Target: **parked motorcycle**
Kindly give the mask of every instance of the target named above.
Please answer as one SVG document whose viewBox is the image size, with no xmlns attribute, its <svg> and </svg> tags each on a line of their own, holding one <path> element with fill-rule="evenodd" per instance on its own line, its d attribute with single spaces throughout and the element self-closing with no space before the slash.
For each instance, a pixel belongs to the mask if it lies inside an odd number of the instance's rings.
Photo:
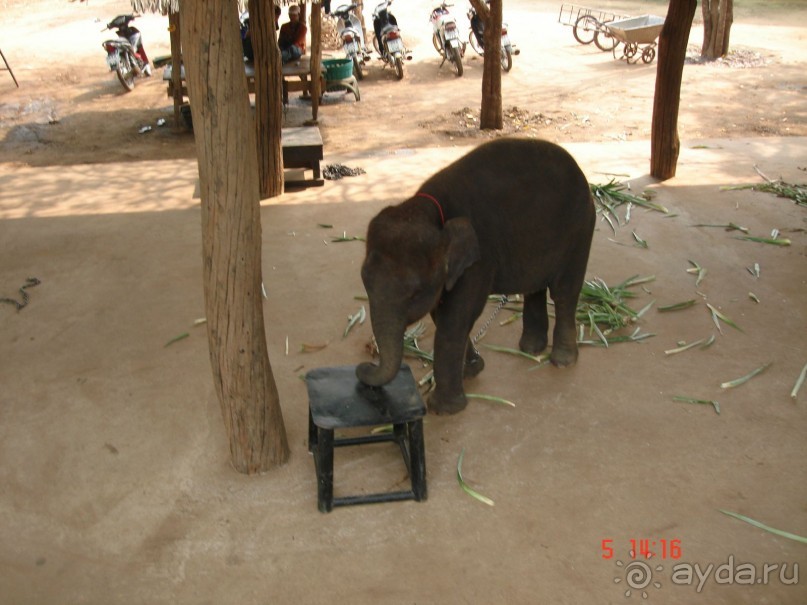
<svg viewBox="0 0 807 605">
<path fill-rule="evenodd" d="M 362 25 L 354 10 L 359 6 L 355 3 L 348 5 L 341 5 L 331 12 L 337 19 L 337 31 L 345 52 L 345 56 L 353 61 L 353 72 L 358 81 L 363 79 L 362 67 L 370 57 L 365 43 Z"/>
<path fill-rule="evenodd" d="M 472 6 L 467 15 L 470 21 L 471 27 L 469 34 L 469 41 L 474 51 L 482 57 L 484 54 L 484 23 Z M 504 72 L 509 72 L 512 67 L 512 56 L 520 54 L 520 50 L 511 43 L 509 38 L 507 24 L 503 22 L 502 27 L 501 52 L 501 67 Z"/>
<path fill-rule="evenodd" d="M 465 43 L 461 41 L 456 21 L 447 8 L 454 5 L 443 2 L 431 11 L 430 21 L 433 31 L 433 44 L 438 53 L 443 57 L 442 66 L 448 59 L 453 65 L 457 78 L 463 75 L 462 59 L 465 49 Z"/>
<path fill-rule="evenodd" d="M 375 49 L 380 55 L 385 64 L 393 67 L 398 81 L 404 77 L 403 67 L 404 59 L 411 60 L 411 53 L 406 49 L 405 44 L 397 24 L 397 20 L 389 10 L 393 0 L 386 0 L 375 7 L 373 14 L 373 21 L 374 31 L 373 44 Z"/>
<path fill-rule="evenodd" d="M 115 29 L 118 38 L 113 40 L 107 40 L 102 43 L 102 47 L 107 51 L 107 63 L 111 71 L 115 71 L 120 82 L 126 91 L 132 91 L 135 84 L 135 79 L 138 75 L 147 77 L 151 75 L 151 67 L 142 44 L 140 31 L 129 23 L 140 15 L 130 14 L 116 16 L 101 32 Z"/>
</svg>

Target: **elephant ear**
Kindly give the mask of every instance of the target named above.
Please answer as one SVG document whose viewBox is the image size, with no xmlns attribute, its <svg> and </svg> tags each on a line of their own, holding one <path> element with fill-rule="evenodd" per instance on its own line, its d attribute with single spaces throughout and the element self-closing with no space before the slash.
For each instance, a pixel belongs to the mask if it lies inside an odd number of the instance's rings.
<svg viewBox="0 0 807 605">
<path fill-rule="evenodd" d="M 451 290 L 464 271 L 474 263 L 480 259 L 479 243 L 475 232 L 468 218 L 456 218 L 446 222 L 443 232 L 447 242 L 447 247 L 445 259 L 446 269 L 446 290 Z"/>
</svg>

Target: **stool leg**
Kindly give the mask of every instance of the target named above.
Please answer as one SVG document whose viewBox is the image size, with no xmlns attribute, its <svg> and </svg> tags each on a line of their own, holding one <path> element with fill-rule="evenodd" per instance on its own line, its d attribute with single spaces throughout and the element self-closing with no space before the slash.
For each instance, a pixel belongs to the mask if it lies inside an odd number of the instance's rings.
<svg viewBox="0 0 807 605">
<path fill-rule="evenodd" d="M 413 493 L 416 501 L 427 500 L 426 468 L 425 467 L 425 450 L 422 418 L 418 420 L 408 423 L 410 451 L 410 473 Z"/>
<path fill-rule="evenodd" d="M 318 507 L 321 512 L 330 512 L 333 507 L 333 471 L 334 449 L 334 430 L 318 429 L 317 445 L 314 454 L 316 459 L 318 486 Z"/>
<path fill-rule="evenodd" d="M 313 421 L 313 417 L 309 406 L 309 416 L 308 439 L 308 447 L 309 453 L 314 453 L 317 446 L 317 429 Z"/>
</svg>

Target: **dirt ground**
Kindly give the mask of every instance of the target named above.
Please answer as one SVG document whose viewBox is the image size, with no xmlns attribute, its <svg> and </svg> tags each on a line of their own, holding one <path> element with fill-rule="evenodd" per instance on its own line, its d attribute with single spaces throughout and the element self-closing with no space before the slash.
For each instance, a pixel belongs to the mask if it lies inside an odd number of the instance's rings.
<svg viewBox="0 0 807 605">
<path fill-rule="evenodd" d="M 402 82 L 376 64 L 367 69 L 360 100 L 329 92 L 319 113 L 326 163 L 363 168 L 366 173 L 262 202 L 267 338 L 292 453 L 288 464 L 262 476 L 245 477 L 232 470 L 209 364 L 201 282 L 200 202 L 195 197 L 197 170 L 192 134 L 171 126 L 171 110 L 160 71 L 126 95 L 103 61 L 101 27 L 129 3 L 1 0 L 0 46 L 21 86 L 0 71 L 0 296 L 23 300 L 17 289 L 36 276 L 27 306 L 0 305 L 0 602 L 17 604 L 204 603 L 544 603 L 807 604 L 806 546 L 721 514 L 720 508 L 807 537 L 807 386 L 793 400 L 789 395 L 805 362 L 807 209 L 771 194 L 720 187 L 762 181 L 757 171 L 793 184 L 807 182 L 807 5 L 793 1 L 737 3 L 729 60 L 708 66 L 695 61 L 702 33 L 698 14 L 692 33 L 693 58 L 685 67 L 679 128 L 682 144 L 677 177 L 661 184 L 648 177 L 654 65 L 628 65 L 593 47 L 581 46 L 558 20 L 559 2 L 505 1 L 505 19 L 521 52 L 502 81 L 509 133 L 555 140 L 571 150 L 592 183 L 624 179 L 635 193 L 649 188 L 669 213 L 619 208 L 620 226 L 598 221 L 587 277 L 614 285 L 634 275 L 655 278 L 634 288 L 633 309 L 655 303 L 630 330 L 654 336 L 605 348 L 584 346 L 577 366 L 561 370 L 483 348 L 487 368 L 466 390 L 508 398 L 515 408 L 478 400 L 454 417 L 428 416 L 425 423 L 429 501 L 341 508 L 326 516 L 317 512 L 315 471 L 307 449 L 307 396 L 302 376 L 308 369 L 367 360 L 369 321 L 342 337 L 348 318 L 361 307 L 361 241 L 335 243 L 338 235 L 361 236 L 374 213 L 415 191 L 419 182 L 490 135 L 474 130 L 483 63 L 469 50 L 461 80 L 440 64 L 431 44 L 425 0 L 402 1 L 393 7 L 414 57 Z M 336 490 L 340 495 L 402 488 L 406 472 L 392 447 L 342 448 L 336 457 Z M 149 14 L 138 20 L 150 56 L 168 54 L 167 19 Z M 601 8 L 630 15 L 666 13 L 666 1 L 599 2 Z M 742 241 L 740 232 L 693 225 L 732 223 L 764 238 L 777 228 L 790 247 Z M 495 320 L 482 343 L 515 347 L 520 325 Z M 463 449 L 465 480 L 496 503 L 492 508 L 468 496 L 457 484 L 456 463 Z M 310 106 L 294 97 L 284 116 L 295 127 L 310 117 Z M 719 386 L 770 362 L 768 370 L 733 390 Z M 713 346 L 669 355 L 665 351 L 712 335 Z M 707 302 L 740 326 L 714 325 Z M 675 395 L 719 402 L 720 415 L 712 406 L 673 401 Z M 660 312 L 658 307 L 692 299 L 697 303 L 684 311 Z M 54 63 L 56 40 L 71 50 L 67 62 Z M 630 555 L 645 539 L 656 557 Z M 698 286 L 690 260 L 708 270 Z M 302 344 L 328 344 L 317 352 L 303 353 Z M 412 360 L 418 378 L 428 370 Z"/>
</svg>

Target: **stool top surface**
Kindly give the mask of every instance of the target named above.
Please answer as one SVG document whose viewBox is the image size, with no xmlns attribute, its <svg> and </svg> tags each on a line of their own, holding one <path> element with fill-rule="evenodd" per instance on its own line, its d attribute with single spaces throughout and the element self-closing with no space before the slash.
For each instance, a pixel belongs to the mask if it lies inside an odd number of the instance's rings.
<svg viewBox="0 0 807 605">
<path fill-rule="evenodd" d="M 347 366 L 316 368 L 306 373 L 310 410 L 314 424 L 320 428 L 329 429 L 396 424 L 414 421 L 424 416 L 426 409 L 409 366 L 404 364 L 391 382 L 381 387 L 370 387 L 360 382 L 355 374 L 356 366 Z"/>
</svg>

